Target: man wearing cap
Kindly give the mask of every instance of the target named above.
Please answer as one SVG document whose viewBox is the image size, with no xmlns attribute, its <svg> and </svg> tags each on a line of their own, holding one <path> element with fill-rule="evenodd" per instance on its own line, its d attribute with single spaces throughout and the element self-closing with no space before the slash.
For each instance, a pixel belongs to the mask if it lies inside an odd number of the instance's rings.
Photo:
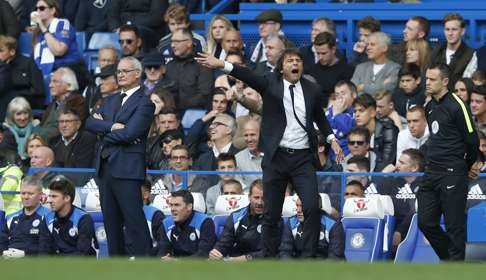
<svg viewBox="0 0 486 280">
<path fill-rule="evenodd" d="M 120 90 L 116 77 L 116 64 L 111 64 L 105 66 L 101 68 L 100 73 L 95 76 L 99 79 L 99 84 L 96 90 L 97 90 L 96 95 L 92 96 L 90 101 L 88 105 L 92 107 L 89 108 L 90 112 L 99 107 L 105 98 L 111 95 L 118 93 Z"/>
<path fill-rule="evenodd" d="M 268 37 L 277 35 L 281 32 L 282 20 L 282 16 L 281 12 L 277 10 L 269 9 L 261 12 L 255 19 L 258 23 L 258 27 L 259 33 L 261 39 L 258 41 L 257 45 L 253 48 L 250 60 L 254 63 L 263 62 L 267 60 L 266 53 L 266 41 Z"/>
<path fill-rule="evenodd" d="M 142 62 L 144 69 L 144 71 L 146 78 L 143 83 L 144 87 L 144 92 L 148 97 L 152 93 L 155 88 L 159 83 L 160 79 L 163 78 L 166 71 L 165 66 L 164 60 L 162 58 L 159 53 L 155 52 L 153 53 L 147 54 L 144 58 Z"/>
</svg>

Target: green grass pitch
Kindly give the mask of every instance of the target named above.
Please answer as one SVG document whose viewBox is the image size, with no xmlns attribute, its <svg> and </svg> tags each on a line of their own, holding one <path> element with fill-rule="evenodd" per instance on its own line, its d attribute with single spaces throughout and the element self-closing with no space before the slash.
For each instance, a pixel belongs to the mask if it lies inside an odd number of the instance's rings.
<svg viewBox="0 0 486 280">
<path fill-rule="evenodd" d="M 0 280 L 29 279 L 39 279 L 92 280 L 96 279 L 111 280 L 149 280 L 153 279 L 174 280 L 186 280 L 190 279 L 205 280 L 240 280 L 254 280 L 258 279 L 273 280 L 293 279 L 332 280 L 350 279 L 355 280 L 379 280 L 383 279 L 392 280 L 398 280 L 402 279 L 411 280 L 421 279 L 428 280 L 453 280 L 482 279 L 486 276 L 486 264 L 468 263 L 446 263 L 438 265 L 395 265 L 391 263 L 357 264 L 316 261 L 312 262 L 280 261 L 254 261 L 246 263 L 236 263 L 188 260 L 182 260 L 170 262 L 162 262 L 155 259 L 138 259 L 134 261 L 129 261 L 125 259 L 116 259 L 96 260 L 72 258 L 33 258 L 20 260 L 0 260 Z"/>
</svg>

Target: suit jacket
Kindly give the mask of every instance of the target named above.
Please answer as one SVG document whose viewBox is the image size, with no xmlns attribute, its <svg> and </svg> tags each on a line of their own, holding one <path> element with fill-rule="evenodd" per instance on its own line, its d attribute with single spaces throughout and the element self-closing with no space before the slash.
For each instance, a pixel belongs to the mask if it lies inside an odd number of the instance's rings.
<svg viewBox="0 0 486 280">
<path fill-rule="evenodd" d="M 98 120 L 91 116 L 87 119 L 86 129 L 96 134 L 100 137 L 100 143 L 95 154 L 95 164 L 97 171 L 97 175 L 99 175 L 101 159 L 101 151 L 104 149 L 110 149 L 110 154 L 107 160 L 110 165 L 110 172 L 113 177 L 123 179 L 143 180 L 145 177 L 145 152 L 148 132 L 152 121 L 155 108 L 153 104 L 148 97 L 144 95 L 142 87 L 128 98 L 120 109 L 118 110 L 120 100 L 118 94 L 106 97 L 104 102 L 97 111 L 103 118 L 103 120 Z M 111 128 L 114 123 L 121 123 L 125 125 L 125 128 L 111 131 Z"/>
<path fill-rule="evenodd" d="M 383 68 L 375 75 L 373 75 L 373 62 L 371 61 L 365 62 L 357 65 L 353 76 L 351 80 L 355 85 L 364 84 L 363 92 L 360 92 L 360 94 L 364 92 L 374 96 L 377 91 L 384 90 L 393 91 L 397 85 L 398 77 L 398 73 L 400 69 L 400 65 L 390 60 L 388 60 Z M 390 82 L 386 84 L 383 83 L 388 78 Z"/>
<path fill-rule="evenodd" d="M 259 148 L 264 154 L 262 166 L 270 164 L 278 148 L 287 124 L 284 105 L 283 103 L 284 85 L 282 77 L 276 73 L 270 73 L 263 76 L 255 75 L 250 69 L 235 65 L 230 75 L 243 81 L 262 95 L 263 99 L 262 121 L 259 144 Z M 306 121 L 305 125 L 309 140 L 310 147 L 317 160 L 317 146 L 318 142 L 313 123 L 315 122 L 322 133 L 325 137 L 333 133 L 325 116 L 323 108 L 323 99 L 321 86 L 305 78 L 301 78 L 300 82 L 303 90 L 306 110 Z M 318 160 L 314 162 L 318 167 Z"/>
</svg>

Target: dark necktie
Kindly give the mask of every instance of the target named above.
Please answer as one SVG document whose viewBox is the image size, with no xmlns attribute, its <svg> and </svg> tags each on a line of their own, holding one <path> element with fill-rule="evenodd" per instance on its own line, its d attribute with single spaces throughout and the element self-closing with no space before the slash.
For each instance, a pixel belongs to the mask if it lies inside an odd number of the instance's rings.
<svg viewBox="0 0 486 280">
<path fill-rule="evenodd" d="M 119 98 L 116 109 L 115 115 L 119 112 L 122 106 L 123 99 L 128 95 L 125 93 L 119 93 L 121 94 L 117 97 Z"/>
<path fill-rule="evenodd" d="M 294 91 L 295 85 L 293 84 L 292 83 L 289 87 L 290 95 L 292 103 L 292 107 L 294 115 L 299 125 L 306 131 L 306 129 L 304 125 L 302 123 L 298 117 L 296 113 L 294 99 Z"/>
</svg>

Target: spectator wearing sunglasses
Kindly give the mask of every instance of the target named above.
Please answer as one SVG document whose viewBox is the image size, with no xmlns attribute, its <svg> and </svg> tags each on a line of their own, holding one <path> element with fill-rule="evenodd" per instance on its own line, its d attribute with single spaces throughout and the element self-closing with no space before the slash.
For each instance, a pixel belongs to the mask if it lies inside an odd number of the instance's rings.
<svg viewBox="0 0 486 280">
<path fill-rule="evenodd" d="M 143 83 L 144 87 L 144 91 L 147 96 L 151 95 L 154 90 L 158 85 L 160 80 L 163 78 L 166 71 L 164 62 L 160 54 L 156 53 L 150 53 L 145 56 L 142 62 L 143 63 L 144 71 L 146 77 Z"/>
<path fill-rule="evenodd" d="M 137 27 L 130 23 L 121 26 L 119 30 L 119 43 L 121 47 L 122 51 L 122 56 L 124 57 L 131 56 L 135 57 L 141 61 L 143 61 L 142 47 L 143 43 L 140 33 Z"/>
<path fill-rule="evenodd" d="M 369 131 L 366 127 L 361 126 L 357 126 L 352 128 L 349 133 L 347 137 L 347 142 L 349 153 L 345 158 L 342 164 L 345 171 L 347 168 L 347 163 L 349 159 L 355 156 L 363 156 L 368 158 L 370 162 L 370 170 L 374 170 L 376 166 L 376 155 L 374 151 L 370 150 L 370 139 L 371 137 Z"/>
</svg>

